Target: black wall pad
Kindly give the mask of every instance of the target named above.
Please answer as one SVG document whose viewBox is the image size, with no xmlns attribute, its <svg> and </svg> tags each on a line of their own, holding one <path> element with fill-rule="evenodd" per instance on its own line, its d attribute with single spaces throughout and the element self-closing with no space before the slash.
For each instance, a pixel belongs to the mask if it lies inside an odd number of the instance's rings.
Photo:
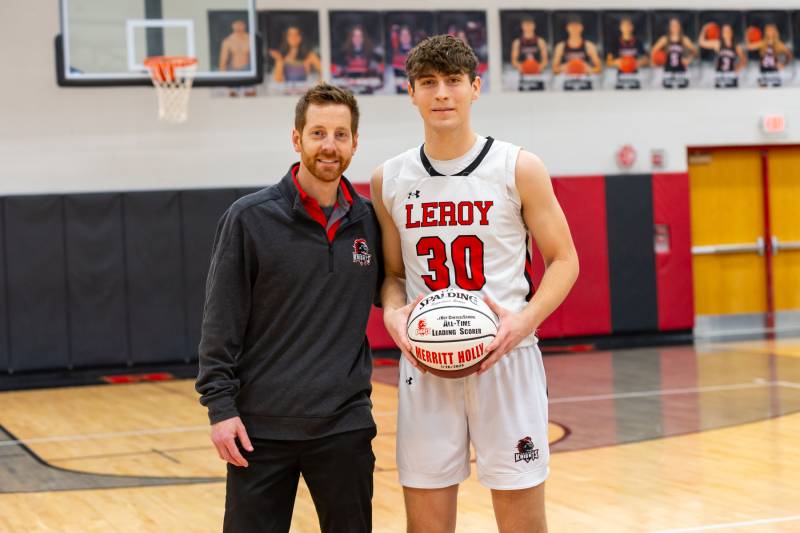
<svg viewBox="0 0 800 533">
<path fill-rule="evenodd" d="M 184 262 L 184 277 L 186 292 L 187 339 L 186 352 L 193 358 L 197 357 L 205 294 L 205 287 L 212 247 L 218 221 L 222 215 L 237 198 L 233 189 L 220 189 L 216 190 L 200 190 L 184 191 L 181 194 Z"/>
<path fill-rule="evenodd" d="M 606 200 L 612 327 L 612 333 L 658 330 L 658 320 L 654 244 L 654 226 L 652 196 L 652 177 L 648 175 L 606 176 Z"/>
<path fill-rule="evenodd" d="M 4 199 L 0 198 L 0 373 L 6 372 L 10 367 L 9 341 L 8 324 L 9 318 L 7 305 L 6 280 L 6 267 L 7 255 L 5 245 L 5 222 L 4 224 L 5 212 Z"/>
<path fill-rule="evenodd" d="M 71 351 L 73 366 L 80 367 L 99 365 L 124 365 L 129 359 L 126 320 L 125 276 L 122 218 L 122 194 L 82 194 L 64 196 L 66 231 L 67 278 Z"/>
<path fill-rule="evenodd" d="M 64 243 L 63 207 L 61 196 L 21 196 L 5 198 L 5 253 L 8 299 L 8 311 L 10 350 L 10 370 L 29 370 L 47 368 L 65 368 L 69 366 L 69 335 L 67 319 L 66 262 Z"/>
<path fill-rule="evenodd" d="M 123 209 L 127 286 L 131 363 L 158 362 L 182 360 L 186 358 L 186 323 L 184 299 L 179 193 L 166 191 L 125 193 L 123 200 Z"/>
<path fill-rule="evenodd" d="M 237 199 L 247 195 L 250 194 L 257 192 L 263 189 L 263 187 L 258 187 L 254 188 L 239 188 L 235 189 L 236 197 Z"/>
</svg>

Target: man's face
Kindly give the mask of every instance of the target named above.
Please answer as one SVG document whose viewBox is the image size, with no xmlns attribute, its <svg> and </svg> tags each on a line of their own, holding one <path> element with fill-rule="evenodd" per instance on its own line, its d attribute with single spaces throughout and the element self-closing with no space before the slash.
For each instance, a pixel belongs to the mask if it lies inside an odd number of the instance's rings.
<svg viewBox="0 0 800 533">
<path fill-rule="evenodd" d="M 479 97 L 481 81 L 477 76 L 471 83 L 469 75 L 465 73 L 447 74 L 431 72 L 414 80 L 413 87 L 410 83 L 408 90 L 426 125 L 435 128 L 451 129 L 459 127 L 468 121 L 471 105 Z"/>
<path fill-rule="evenodd" d="M 356 150 L 357 144 L 357 135 L 353 135 L 351 131 L 351 113 L 348 106 L 341 104 L 320 105 L 310 104 L 306 111 L 306 123 L 301 133 L 293 129 L 292 138 L 295 151 L 301 155 L 301 161 L 313 176 L 323 181 L 333 181 L 340 178 L 349 165 Z"/>
<path fill-rule="evenodd" d="M 234 32 L 241 33 L 245 32 L 246 26 L 244 22 L 240 20 L 236 21 L 232 23 L 232 28 Z"/>
</svg>

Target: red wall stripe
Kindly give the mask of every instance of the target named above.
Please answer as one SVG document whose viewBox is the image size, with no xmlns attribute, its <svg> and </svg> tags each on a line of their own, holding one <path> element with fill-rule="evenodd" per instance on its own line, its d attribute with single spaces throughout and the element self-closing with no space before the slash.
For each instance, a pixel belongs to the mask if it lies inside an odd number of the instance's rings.
<svg viewBox="0 0 800 533">
<path fill-rule="evenodd" d="M 653 201 L 654 223 L 666 225 L 669 229 L 669 251 L 665 253 L 656 253 L 656 277 L 658 301 L 659 331 L 693 328 L 694 322 L 689 191 L 689 173 L 653 174 Z"/>
</svg>

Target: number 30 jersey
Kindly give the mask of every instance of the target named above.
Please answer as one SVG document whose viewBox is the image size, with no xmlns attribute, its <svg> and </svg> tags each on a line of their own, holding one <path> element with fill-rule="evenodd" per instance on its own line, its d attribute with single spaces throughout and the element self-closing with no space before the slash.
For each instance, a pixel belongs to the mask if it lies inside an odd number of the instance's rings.
<svg viewBox="0 0 800 533">
<path fill-rule="evenodd" d="M 522 217 L 521 202 L 515 185 L 515 169 L 520 147 L 493 139 L 478 137 L 477 142 L 482 145 L 481 153 L 464 163 L 466 167 L 455 175 L 442 175 L 433 166 L 424 153 L 424 145 L 413 148 L 385 162 L 383 168 L 382 199 L 400 234 L 408 300 L 412 301 L 419 295 L 450 287 L 455 287 L 487 295 L 501 306 L 513 312 L 521 311 L 532 295 L 532 284 L 526 270 L 526 259 L 528 255 L 528 232 Z M 533 345 L 537 338 L 532 334 L 517 346 Z"/>
</svg>

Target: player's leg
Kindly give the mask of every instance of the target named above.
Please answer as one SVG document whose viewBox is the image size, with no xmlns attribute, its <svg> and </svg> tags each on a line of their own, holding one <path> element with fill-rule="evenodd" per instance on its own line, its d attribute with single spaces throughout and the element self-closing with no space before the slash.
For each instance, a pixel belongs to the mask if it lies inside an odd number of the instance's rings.
<svg viewBox="0 0 800 533">
<path fill-rule="evenodd" d="M 240 447 L 241 454 L 247 459 L 249 466 L 245 468 L 228 464 L 225 510 L 223 532 L 228 533 L 242 533 L 256 531 L 289 532 L 300 472 L 296 445 L 292 442 L 255 439 L 251 438 L 254 449 L 251 453 Z"/>
<path fill-rule="evenodd" d="M 458 484 L 437 489 L 423 489 L 403 487 L 407 521 L 407 533 L 454 533 L 456 525 Z"/>
<path fill-rule="evenodd" d="M 535 345 L 515 349 L 483 375 L 467 378 L 467 407 L 470 435 L 476 450 L 479 482 L 492 490 L 497 522 L 501 532 L 529 531 L 546 531 L 543 484 L 549 472 L 548 411 L 545 376 L 540 352 Z"/>
<path fill-rule="evenodd" d="M 499 533 L 547 533 L 545 511 L 544 482 L 537 486 L 519 490 L 492 490 L 492 500 Z"/>
<path fill-rule="evenodd" d="M 401 358 L 400 368 L 397 449 L 397 463 L 400 482 L 403 486 L 408 522 L 408 531 L 414 533 L 441 532 L 454 532 L 456 520 L 456 498 L 459 484 L 470 476 L 469 445 L 463 379 L 452 380 L 421 373 Z"/>
<path fill-rule="evenodd" d="M 372 512 L 373 478 L 375 459 L 372 449 L 371 442 L 375 435 L 375 428 L 370 428 L 337 434 L 307 442 L 300 459 L 301 472 L 312 496 L 318 515 L 322 533 L 366 533 L 372 530 Z"/>
</svg>

